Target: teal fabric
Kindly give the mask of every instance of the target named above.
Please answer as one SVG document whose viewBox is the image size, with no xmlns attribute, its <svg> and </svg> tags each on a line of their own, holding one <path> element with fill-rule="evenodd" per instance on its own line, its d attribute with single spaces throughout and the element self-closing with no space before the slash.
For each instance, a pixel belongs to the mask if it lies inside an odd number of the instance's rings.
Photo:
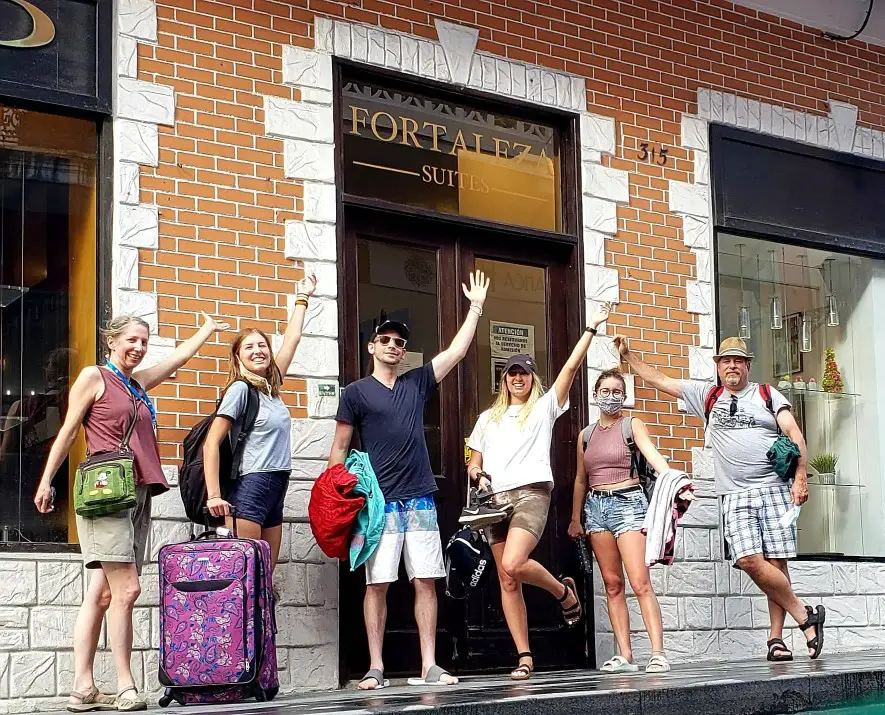
<svg viewBox="0 0 885 715">
<path fill-rule="evenodd" d="M 385 501 L 380 486 L 367 454 L 354 449 L 344 463 L 347 471 L 356 476 L 358 481 L 353 493 L 365 497 L 365 504 L 358 514 L 350 545 L 350 555 L 351 571 L 355 570 L 369 559 L 376 548 L 384 531 L 385 515 Z"/>
</svg>

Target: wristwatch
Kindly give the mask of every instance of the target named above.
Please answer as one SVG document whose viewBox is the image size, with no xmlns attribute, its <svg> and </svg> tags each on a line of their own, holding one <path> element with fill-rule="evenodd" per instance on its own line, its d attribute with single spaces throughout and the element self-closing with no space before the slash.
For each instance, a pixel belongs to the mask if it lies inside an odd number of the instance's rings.
<svg viewBox="0 0 885 715">
<path fill-rule="evenodd" d="M 585 331 L 591 333 L 591 335 L 596 336 L 598 332 L 596 328 L 589 326 L 585 329 Z"/>
</svg>

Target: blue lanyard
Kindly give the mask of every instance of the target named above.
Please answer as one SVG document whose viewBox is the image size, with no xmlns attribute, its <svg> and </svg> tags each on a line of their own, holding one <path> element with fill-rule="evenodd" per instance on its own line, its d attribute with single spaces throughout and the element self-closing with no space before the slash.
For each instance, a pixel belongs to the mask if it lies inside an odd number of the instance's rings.
<svg viewBox="0 0 885 715">
<path fill-rule="evenodd" d="M 144 389 L 140 386 L 131 382 L 109 359 L 106 363 L 106 367 L 121 379 L 133 396 L 147 407 L 151 415 L 152 423 L 156 425 L 156 410 L 151 400 Z"/>
</svg>

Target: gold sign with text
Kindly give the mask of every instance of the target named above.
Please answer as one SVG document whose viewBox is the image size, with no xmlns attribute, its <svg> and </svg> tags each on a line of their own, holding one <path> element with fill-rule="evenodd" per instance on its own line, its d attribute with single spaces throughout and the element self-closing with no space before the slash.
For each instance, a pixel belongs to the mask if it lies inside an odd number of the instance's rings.
<svg viewBox="0 0 885 715">
<path fill-rule="evenodd" d="M 29 16 L 32 23 L 32 30 L 27 36 L 15 39 L 0 40 L 0 46 L 29 49 L 40 47 L 50 44 L 55 37 L 56 29 L 50 17 L 35 5 L 25 0 L 0 0 L 0 3 L 7 2 L 21 7 Z"/>
<path fill-rule="evenodd" d="M 476 109 L 351 83 L 345 90 L 343 117 L 346 191 L 477 218 L 547 230 L 560 231 L 558 134 L 552 128 Z M 348 95 L 348 89 L 361 93 L 362 102 Z"/>
</svg>

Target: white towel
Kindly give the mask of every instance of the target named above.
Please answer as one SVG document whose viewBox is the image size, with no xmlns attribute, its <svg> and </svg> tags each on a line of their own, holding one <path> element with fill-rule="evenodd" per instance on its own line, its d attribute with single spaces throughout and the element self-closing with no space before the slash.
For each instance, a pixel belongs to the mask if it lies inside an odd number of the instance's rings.
<svg viewBox="0 0 885 715">
<path fill-rule="evenodd" d="M 675 530 L 679 516 L 686 510 L 689 501 L 694 500 L 693 487 L 690 477 L 684 472 L 673 469 L 669 469 L 659 475 L 643 525 L 643 531 L 646 535 L 645 562 L 649 567 L 659 563 L 672 563 L 672 549 L 668 555 L 668 546 L 672 546 L 675 536 Z"/>
</svg>

